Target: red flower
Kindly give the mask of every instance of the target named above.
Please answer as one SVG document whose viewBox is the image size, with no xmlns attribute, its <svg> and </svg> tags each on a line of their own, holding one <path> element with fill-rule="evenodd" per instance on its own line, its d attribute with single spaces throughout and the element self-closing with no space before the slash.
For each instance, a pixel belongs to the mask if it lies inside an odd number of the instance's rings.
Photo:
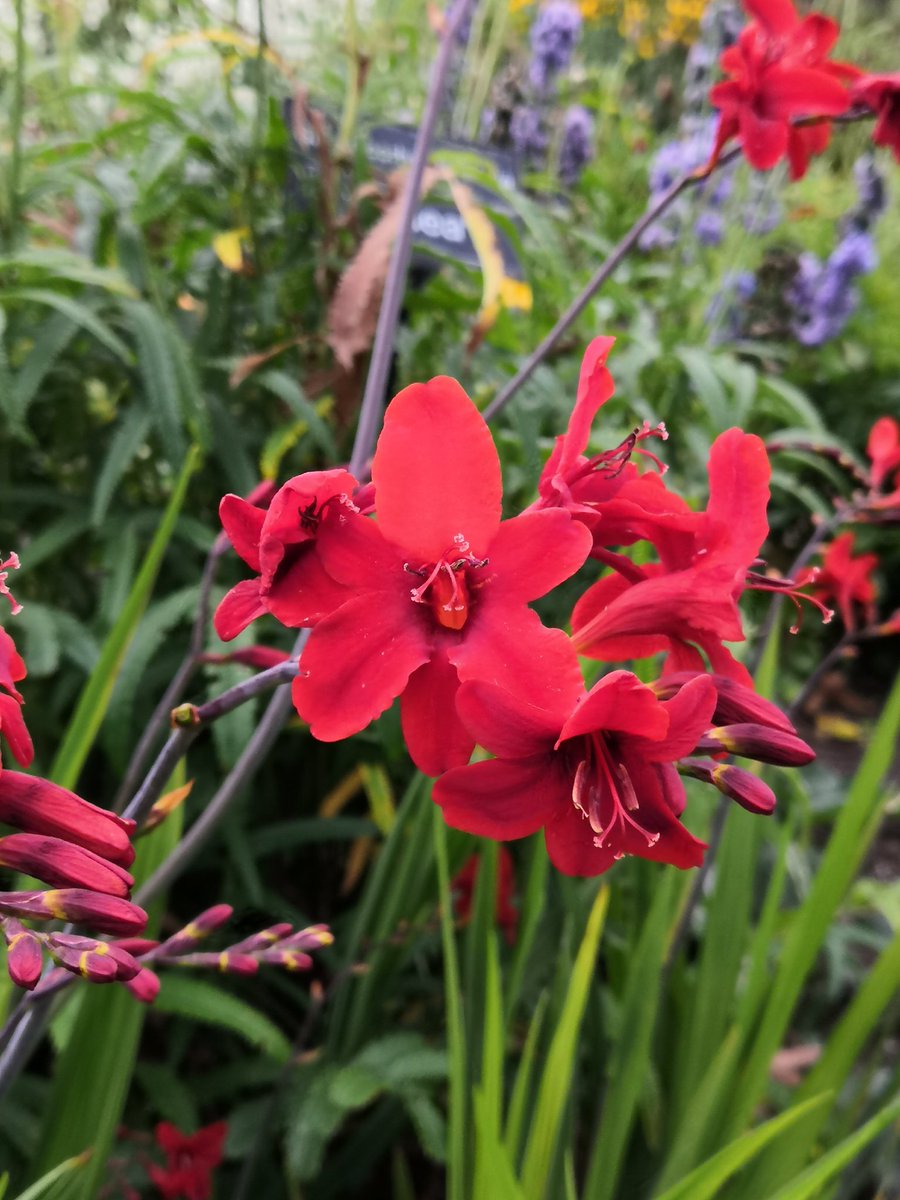
<svg viewBox="0 0 900 1200">
<path fill-rule="evenodd" d="M 219 637 L 226 641 L 235 637 L 253 620 L 269 611 L 290 628 L 311 625 L 335 609 L 345 598 L 345 593 L 322 569 L 314 550 L 317 534 L 324 521 L 335 519 L 339 511 L 358 511 L 350 499 L 357 481 L 344 469 L 306 473 L 289 480 L 276 492 L 267 511 L 233 494 L 225 495 L 218 510 L 225 532 L 238 554 L 258 576 L 241 582 L 229 591 L 216 610 L 214 624 Z"/>
<path fill-rule="evenodd" d="M 811 594 L 824 603 L 836 603 L 846 630 L 853 633 L 858 627 L 857 608 L 861 609 L 864 627 L 872 627 L 876 622 L 876 585 L 871 575 L 878 565 L 878 556 L 870 552 L 853 557 L 855 538 L 853 532 L 848 531 L 833 540 L 824 553 L 822 568 L 806 568 L 798 577 L 798 584 L 809 582 Z"/>
<path fill-rule="evenodd" d="M 157 1125 L 155 1135 L 157 1143 L 166 1155 L 166 1168 L 155 1166 L 149 1168 L 150 1177 L 165 1200 L 177 1200 L 178 1196 L 190 1200 L 209 1200 L 212 1187 L 211 1171 L 221 1163 L 223 1146 L 227 1131 L 227 1122 L 221 1121 L 202 1128 L 192 1135 L 182 1134 L 172 1123 L 164 1122 Z"/>
<path fill-rule="evenodd" d="M 495 910 L 496 924 L 502 931 L 509 945 L 515 944 L 519 917 L 518 910 L 513 902 L 515 887 L 515 877 L 512 856 L 506 847 L 500 845 L 497 863 Z M 471 919 L 473 898 L 483 856 L 474 852 L 453 879 L 451 887 L 456 915 L 464 925 Z"/>
<path fill-rule="evenodd" d="M 378 504 L 376 521 L 344 509 L 318 529 L 317 554 L 329 576 L 348 590 L 349 600 L 314 628 L 293 687 L 294 704 L 317 738 L 334 742 L 359 731 L 400 696 L 403 731 L 413 761 L 429 775 L 468 761 L 474 742 L 456 714 L 455 699 L 460 680 L 480 679 L 525 694 L 544 675 L 556 676 L 560 690 L 580 674 L 569 641 L 560 630 L 548 630 L 527 606 L 580 568 L 590 548 L 590 535 L 561 509 L 529 512 L 501 523 L 501 476 L 497 453 L 483 418 L 455 380 L 441 377 L 405 388 L 389 406 L 371 470 Z"/>
<path fill-rule="evenodd" d="M 642 516 L 643 536 L 652 539 L 660 554 L 660 563 L 637 566 L 628 558 L 595 548 L 595 553 L 617 569 L 587 590 L 573 611 L 573 639 L 580 653 L 609 662 L 667 652 L 666 671 L 703 671 L 705 655 L 711 669 L 752 688 L 752 679 L 722 643 L 745 638 L 737 602 L 768 529 L 766 514 L 770 468 L 764 445 L 759 438 L 731 428 L 714 441 L 709 458 L 709 502 L 703 514 L 680 513 L 675 509 Z"/>
<path fill-rule="evenodd" d="M 867 452 L 872 464 L 869 476 L 870 487 L 874 494 L 868 503 L 869 507 L 880 508 L 900 507 L 900 426 L 894 418 L 886 416 L 876 421 L 869 434 Z M 888 494 L 882 494 L 886 488 Z"/>
<path fill-rule="evenodd" d="M 75 794 L 46 779 L 6 770 L 0 777 L 0 821 L 12 825 L 25 832 L 49 835 L 69 841 L 122 866 L 128 866 L 134 861 L 135 853 L 130 839 L 135 829 L 134 822 L 91 804 Z"/>
<path fill-rule="evenodd" d="M 803 127 L 791 123 L 798 117 L 826 118 L 844 113 L 850 106 L 850 95 L 846 83 L 859 73 L 847 64 L 827 60 L 840 31 L 837 23 L 817 12 L 800 19 L 790 0 L 744 0 L 745 7 L 753 19 L 741 32 L 736 43 L 725 50 L 719 62 L 729 79 L 711 87 L 710 101 L 721 113 L 711 164 L 715 163 L 724 144 L 734 136 L 740 139 L 747 161 L 758 170 L 769 170 L 787 155 L 792 180 L 804 176 L 810 157 L 826 149 L 831 131 L 827 120 Z"/>
<path fill-rule="evenodd" d="M 665 702 L 629 672 L 617 671 L 602 678 L 586 695 L 574 686 L 542 697 L 542 708 L 490 685 L 468 682 L 461 687 L 458 702 L 461 715 L 480 743 L 499 757 L 449 771 L 434 784 L 434 799 L 442 806 L 447 824 L 483 836 L 507 840 L 527 836 L 543 827 L 550 859 L 568 875 L 598 875 L 627 853 L 684 868 L 700 865 L 705 845 L 693 837 L 679 821 L 686 799 L 674 762 L 693 750 L 709 726 L 716 703 L 716 687 L 707 676 L 699 676 L 684 685 L 673 698 Z"/>
<path fill-rule="evenodd" d="M 851 101 L 855 104 L 864 105 L 877 114 L 877 119 L 873 133 L 873 140 L 876 145 L 890 147 L 896 159 L 900 163 L 900 73 L 886 74 L 864 75 L 854 81 L 851 88 Z"/>
</svg>

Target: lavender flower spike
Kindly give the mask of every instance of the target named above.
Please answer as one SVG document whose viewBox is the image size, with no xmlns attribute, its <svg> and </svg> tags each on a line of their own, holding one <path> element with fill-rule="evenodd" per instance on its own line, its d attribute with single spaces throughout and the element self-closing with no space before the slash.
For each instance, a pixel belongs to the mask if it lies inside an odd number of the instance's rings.
<svg viewBox="0 0 900 1200">
<path fill-rule="evenodd" d="M 558 173 L 562 183 L 570 187 L 576 183 L 591 156 L 591 142 L 593 134 L 593 121 L 584 106 L 574 105 L 567 109 L 564 115 L 562 137 L 559 154 Z"/>
<path fill-rule="evenodd" d="M 531 28 L 530 36 L 532 56 L 529 72 L 532 84 L 540 92 L 546 91 L 554 76 L 568 66 L 580 35 L 582 20 L 579 8 L 569 0 L 550 0 L 540 10 Z"/>
</svg>

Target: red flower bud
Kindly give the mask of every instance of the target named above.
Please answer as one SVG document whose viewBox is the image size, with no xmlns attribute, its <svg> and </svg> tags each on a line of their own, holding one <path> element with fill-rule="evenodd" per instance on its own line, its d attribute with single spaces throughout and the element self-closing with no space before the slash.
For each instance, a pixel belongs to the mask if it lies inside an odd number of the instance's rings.
<svg viewBox="0 0 900 1200">
<path fill-rule="evenodd" d="M 52 885 L 82 887 L 93 891 L 120 897 L 127 897 L 133 884 L 133 878 L 127 871 L 92 852 L 56 837 L 22 833 L 0 838 L 0 864 L 39 878 Z"/>
<path fill-rule="evenodd" d="M 177 965 L 191 967 L 204 967 L 217 969 L 223 972 L 247 975 L 252 975 L 256 973 L 259 965 L 257 959 L 245 954 L 234 953 L 230 949 L 219 952 L 204 952 L 186 955 L 177 959 Z"/>
<path fill-rule="evenodd" d="M 734 680 L 718 674 L 710 674 L 710 678 L 715 686 L 717 694 L 716 707 L 713 714 L 712 723 L 719 726 L 743 723 L 753 723 L 783 730 L 788 733 L 795 733 L 794 727 L 787 716 L 776 705 Z M 668 674 L 651 686 L 660 698 L 666 700 L 677 694 L 683 686 L 696 676 L 696 672 L 686 671 Z"/>
<path fill-rule="evenodd" d="M 713 785 L 723 794 L 734 800 L 749 812 L 766 815 L 775 809 L 776 797 L 770 788 L 751 772 L 729 764 L 713 763 L 693 759 L 685 760 L 679 768 L 683 773 Z"/>
<path fill-rule="evenodd" d="M 301 951 L 289 947 L 283 948 L 279 946 L 262 952 L 258 956 L 260 962 L 269 965 L 281 966 L 291 971 L 309 970 L 313 964 L 312 958 Z"/>
<path fill-rule="evenodd" d="M 68 970 L 94 982 L 108 982 L 116 980 L 129 980 L 135 977 L 141 969 L 140 964 L 128 953 L 116 945 L 75 934 L 54 933 L 47 936 L 48 948 L 55 961 Z"/>
<path fill-rule="evenodd" d="M 39 936 L 32 931 L 27 929 L 16 918 L 7 918 L 3 926 L 7 947 L 7 968 L 11 979 L 17 986 L 30 990 L 34 988 L 40 979 L 43 965 L 42 946 Z"/>
<path fill-rule="evenodd" d="M 233 913 L 233 908 L 226 904 L 218 904 L 204 911 L 186 926 L 160 945 L 160 957 L 176 957 L 193 950 L 198 942 L 219 928 L 229 920 Z"/>
<path fill-rule="evenodd" d="M 773 765 L 794 766 L 806 765 L 815 758 L 815 753 L 810 746 L 795 734 L 752 723 L 740 723 L 710 730 L 697 746 L 697 753 L 715 754 L 726 752 Z"/>
<path fill-rule="evenodd" d="M 292 928 L 291 924 L 286 922 L 274 925 L 257 933 L 230 947 L 232 952 L 252 953 L 270 948 L 288 936 L 291 932 Z"/>
<path fill-rule="evenodd" d="M 146 927 L 147 913 L 130 901 L 80 888 L 58 890 L 0 893 L 0 912 L 35 919 L 56 919 L 85 925 L 112 934 L 138 934 Z"/>
<path fill-rule="evenodd" d="M 160 990 L 160 981 L 157 975 L 148 968 L 143 968 L 131 979 L 122 981 L 124 985 L 138 1001 L 148 1004 L 154 1001 Z"/>
<path fill-rule="evenodd" d="M 43 834 L 67 840 L 122 866 L 129 866 L 135 857 L 130 838 L 136 823 L 87 802 L 75 794 L 44 779 L 12 771 L 4 771 L 0 785 L 0 820 L 28 833 Z"/>
</svg>

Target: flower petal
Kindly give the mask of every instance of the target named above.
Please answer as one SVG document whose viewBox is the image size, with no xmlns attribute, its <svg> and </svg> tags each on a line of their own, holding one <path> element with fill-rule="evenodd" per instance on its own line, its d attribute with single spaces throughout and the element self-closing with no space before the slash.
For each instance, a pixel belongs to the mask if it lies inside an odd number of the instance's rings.
<svg viewBox="0 0 900 1200">
<path fill-rule="evenodd" d="M 457 706 L 460 717 L 477 742 L 495 756 L 503 758 L 518 758 L 551 751 L 570 707 L 567 703 L 561 711 L 548 711 L 493 685 L 476 682 L 462 684 L 457 697 Z"/>
<path fill-rule="evenodd" d="M 592 424 L 598 411 L 614 393 L 615 387 L 612 376 L 605 364 L 607 357 L 615 342 L 614 337 L 597 337 L 590 342 L 585 352 L 580 371 L 576 400 L 570 417 L 566 434 L 557 438 L 552 452 L 542 472 L 539 487 L 539 493 L 549 499 L 560 493 L 565 496 L 567 490 L 567 476 L 588 446 Z"/>
<path fill-rule="evenodd" d="M 235 551 L 252 570 L 259 572 L 260 568 L 259 549 L 260 536 L 266 516 L 266 511 L 233 494 L 228 494 L 220 501 L 219 516 L 224 530 Z"/>
<path fill-rule="evenodd" d="M 575 807 L 569 795 L 567 805 L 561 806 L 555 819 L 547 824 L 545 830 L 545 840 L 548 854 L 554 866 L 566 875 L 580 877 L 592 877 L 603 873 L 611 867 L 616 860 L 615 853 L 607 846 L 598 848 L 594 843 L 594 834 L 587 820 Z"/>
<path fill-rule="evenodd" d="M 661 704 L 668 716 L 668 729 L 666 735 L 659 740 L 640 732 L 632 741 L 646 761 L 656 763 L 670 763 L 692 752 L 702 736 L 710 727 L 717 700 L 717 690 L 709 675 L 698 675 L 683 686 L 675 697 Z"/>
<path fill-rule="evenodd" d="M 787 150 L 789 129 L 785 121 L 765 119 L 757 115 L 749 105 L 743 105 L 739 113 L 740 137 L 747 161 L 757 170 L 771 170 L 785 155 Z"/>
<path fill-rule="evenodd" d="M 665 709 L 651 688 L 640 681 L 629 671 L 617 670 L 605 676 L 584 696 L 560 731 L 559 741 L 599 731 L 612 731 L 660 740 L 666 736 L 669 720 Z"/>
<path fill-rule="evenodd" d="M 456 380 L 439 376 L 426 384 L 414 384 L 401 391 L 389 405 L 373 462 L 372 475 L 376 490 L 378 522 L 385 536 L 422 564 L 435 562 L 453 549 L 454 539 L 461 534 L 476 557 L 482 558 L 499 525 L 502 488 L 499 460 L 488 428 L 480 413 Z"/>
<path fill-rule="evenodd" d="M 800 19 L 791 0 L 744 0 L 744 7 L 749 15 L 754 19 L 769 33 L 779 36 L 787 35 L 795 29 L 800 23 Z"/>
<path fill-rule="evenodd" d="M 592 547 L 592 537 L 588 530 L 562 509 L 546 509 L 524 513 L 501 524 L 487 551 L 492 586 L 511 600 L 525 602 L 539 598 L 572 576 L 584 563 Z"/>
<path fill-rule="evenodd" d="M 227 593 L 218 606 L 214 615 L 213 622 L 217 634 L 222 641 L 229 641 L 236 637 L 255 619 L 265 614 L 267 610 L 261 599 L 260 593 L 259 578 L 241 581 Z"/>
<path fill-rule="evenodd" d="M 831 116 L 843 114 L 850 106 L 850 92 L 839 80 L 820 69 L 783 65 L 775 65 L 766 72 L 762 101 L 766 118 L 773 120 L 785 120 L 800 116 Z"/>
<path fill-rule="evenodd" d="M 417 768 L 427 775 L 436 776 L 452 768 L 467 765 L 476 741 L 457 714 L 456 700 L 460 685 L 456 668 L 448 662 L 445 653 L 438 650 L 431 659 L 412 673 L 401 697 L 401 718 L 403 734 L 409 754 Z"/>
<path fill-rule="evenodd" d="M 298 550 L 296 561 L 282 571 L 265 596 L 265 607 L 283 624 L 292 628 L 314 625 L 332 613 L 354 594 L 353 590 L 340 584 L 325 570 L 314 541 Z"/>
<path fill-rule="evenodd" d="M 511 840 L 531 835 L 552 819 L 561 804 L 571 804 L 571 784 L 552 755 L 542 754 L 515 760 L 493 760 L 453 769 L 441 777 L 434 785 L 433 798 L 441 807 L 448 825 L 480 836 L 503 840 Z"/>
<path fill-rule="evenodd" d="M 300 716 L 310 724 L 312 735 L 323 741 L 336 741 L 355 734 L 386 710 L 403 691 L 411 674 L 431 656 L 421 623 L 410 619 L 409 605 L 395 602 L 395 598 L 384 594 L 374 597 L 366 595 L 354 597 L 317 625 L 301 657 L 300 674 L 292 684 L 293 699 Z"/>
<path fill-rule="evenodd" d="M 404 554 L 388 541 L 377 523 L 368 517 L 342 511 L 336 514 L 330 513 L 321 526 L 317 539 L 317 550 L 326 571 L 338 583 L 367 592 L 390 588 L 403 573 Z M 416 582 L 407 577 L 408 589 Z"/>
<path fill-rule="evenodd" d="M 28 766 L 34 758 L 33 744 L 22 715 L 21 703 L 13 697 L 0 693 L 0 728 L 13 756 L 20 765 Z M 5 779 L 9 773 L 4 773 Z"/>
</svg>

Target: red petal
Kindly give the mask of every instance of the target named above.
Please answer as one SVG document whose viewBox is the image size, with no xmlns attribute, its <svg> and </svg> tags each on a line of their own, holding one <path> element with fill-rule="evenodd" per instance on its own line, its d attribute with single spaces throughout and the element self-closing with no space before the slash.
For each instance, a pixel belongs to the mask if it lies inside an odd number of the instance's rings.
<svg viewBox="0 0 900 1200">
<path fill-rule="evenodd" d="M 100 856 L 60 838 L 22 833 L 9 835 L 0 840 L 0 863 L 38 878 L 54 887 L 73 886 L 120 898 L 127 898 L 134 879 L 127 871 Z"/>
<path fill-rule="evenodd" d="M 220 639 L 224 641 L 231 640 L 244 630 L 253 620 L 265 614 L 267 610 L 260 597 L 259 578 L 239 582 L 227 593 L 218 606 L 214 615 L 213 624 Z"/>
<path fill-rule="evenodd" d="M 593 842 L 594 834 L 587 820 L 575 807 L 570 795 L 567 804 L 561 806 L 555 819 L 546 825 L 545 838 L 548 854 L 555 867 L 563 873 L 570 876 L 590 877 L 598 875 L 609 869 L 615 862 L 614 852 L 608 847 L 597 848 Z"/>
<path fill-rule="evenodd" d="M 822 64 L 826 68 L 833 65 L 823 61 L 833 48 L 840 35 L 840 27 L 837 22 L 821 13 L 813 12 L 806 16 L 798 26 L 790 40 L 788 51 L 789 56 L 801 58 L 810 65 Z M 837 67 L 844 64 L 832 64 Z"/>
<path fill-rule="evenodd" d="M 14 684 L 26 677 L 26 670 L 24 661 L 17 651 L 12 638 L 4 629 L 0 628 L 0 685 L 16 698 L 21 700 L 21 696 Z"/>
<path fill-rule="evenodd" d="M 378 522 L 386 538 L 400 546 L 418 565 L 435 562 L 453 549 L 455 538 L 461 534 L 476 557 L 483 557 L 499 525 L 502 486 L 498 456 L 485 421 L 456 380 L 439 376 L 426 384 L 414 384 L 400 392 L 389 405 L 373 462 L 372 475 L 376 490 Z"/>
<path fill-rule="evenodd" d="M 658 653 L 665 653 L 669 648 L 669 637 L 657 634 L 635 634 L 617 637 L 597 637 L 579 651 L 587 657 L 597 658 L 603 661 L 617 661 L 650 657 Z M 600 616 L 616 598 L 627 593 L 634 584 L 613 571 L 602 578 L 585 592 L 576 604 L 572 617 L 573 628 L 578 631 Z"/>
<path fill-rule="evenodd" d="M 436 776 L 452 768 L 467 764 L 476 742 L 457 714 L 456 701 L 459 685 L 457 670 L 448 661 L 444 652 L 436 652 L 432 659 L 413 672 L 401 697 L 401 718 L 403 733 L 409 754 L 417 768 L 427 775 Z"/>
<path fill-rule="evenodd" d="M 333 513 L 322 524 L 317 539 L 317 551 L 328 574 L 339 583 L 370 592 L 386 588 L 393 589 L 398 578 L 403 576 L 404 554 L 387 540 L 378 525 L 371 519 L 357 514 L 339 512 L 335 521 Z M 416 581 L 406 574 L 405 578 L 409 591 Z"/>
<path fill-rule="evenodd" d="M 785 121 L 769 120 L 758 117 L 749 106 L 743 106 L 739 114 L 740 136 L 746 158 L 751 165 L 758 170 L 770 170 L 786 155 L 788 142 L 788 127 Z"/>
<path fill-rule="evenodd" d="M 434 785 L 433 798 L 441 807 L 448 825 L 477 835 L 502 840 L 512 840 L 533 834 L 550 820 L 563 804 L 571 804 L 571 784 L 552 755 L 542 754 L 523 759 L 486 761 L 455 769 L 442 776 Z"/>
<path fill-rule="evenodd" d="M 744 0 L 744 7 L 750 16 L 756 20 L 767 32 L 779 36 L 784 36 L 794 30 L 800 23 L 800 19 L 793 5 L 790 0 Z"/>
<path fill-rule="evenodd" d="M 667 712 L 653 691 L 630 672 L 618 670 L 602 678 L 579 703 L 560 731 L 559 741 L 599 731 L 611 731 L 658 739 L 665 737 L 669 723 Z"/>
<path fill-rule="evenodd" d="M 34 755 L 33 744 L 22 715 L 20 702 L 12 696 L 0 694 L 0 728 L 13 756 L 20 765 L 27 766 L 32 762 Z"/>
<path fill-rule="evenodd" d="M 710 727 L 717 700 L 716 688 L 709 675 L 699 675 L 683 686 L 676 696 L 662 704 L 668 716 L 668 731 L 662 739 L 652 740 L 652 735 L 639 734 L 632 744 L 640 746 L 638 752 L 650 763 L 671 763 L 693 751 L 703 735 Z"/>
<path fill-rule="evenodd" d="M 534 611 L 517 604 L 494 603 L 494 597 L 484 596 L 478 610 L 463 631 L 465 636 L 447 652 L 450 660 L 456 664 L 462 681 L 478 681 L 494 684 L 516 695 L 524 696 L 549 712 L 567 712 L 583 692 L 582 677 L 572 642 L 561 630 L 545 628 Z"/>
<path fill-rule="evenodd" d="M 503 522 L 487 550 L 488 568 L 493 588 L 502 592 L 509 602 L 525 602 L 539 598 L 572 576 L 583 564 L 591 550 L 592 538 L 588 530 L 562 509 L 545 509 L 525 513 Z"/>
<path fill-rule="evenodd" d="M 135 824 L 107 810 L 95 806 L 68 790 L 46 779 L 13 771 L 3 771 L 0 787 L 0 820 L 29 833 L 43 834 L 68 840 L 123 866 L 129 866 L 134 859 L 134 849 L 129 838 Z"/>
<path fill-rule="evenodd" d="M 765 446 L 760 438 L 733 427 L 719 436 L 712 445 L 708 462 L 709 484 L 709 500 L 706 511 L 709 526 L 704 539 L 709 561 L 725 561 L 747 567 L 756 557 L 768 533 L 767 508 L 770 496 L 769 485 L 771 470 Z"/>
<path fill-rule="evenodd" d="M 551 496 L 557 489 L 565 493 L 567 477 L 588 445 L 592 423 L 598 411 L 614 393 L 615 387 L 613 379 L 605 364 L 607 357 L 615 342 L 614 337 L 597 337 L 590 342 L 584 355 L 580 371 L 576 400 L 565 435 L 557 438 L 551 455 L 542 473 L 539 488 L 541 495 Z"/>
<path fill-rule="evenodd" d="M 356 733 L 385 711 L 404 689 L 411 674 L 431 656 L 421 623 L 411 619 L 411 604 L 397 603 L 397 597 L 381 594 L 374 597 L 358 595 L 317 625 L 301 657 L 300 674 L 291 685 L 294 702 L 300 716 L 310 724 L 312 734 L 321 741 L 337 741 Z"/>
<path fill-rule="evenodd" d="M 291 566 L 281 572 L 264 598 L 266 607 L 280 623 L 293 628 L 314 625 L 332 613 L 354 594 L 353 590 L 337 583 L 325 569 L 315 543 L 311 542 L 300 549 L 297 559 Z"/>
<path fill-rule="evenodd" d="M 458 694 L 457 705 L 460 717 L 478 743 L 491 753 L 502 758 L 520 758 L 552 750 L 570 706 L 566 705 L 563 711 L 549 712 L 492 685 L 475 682 L 462 684 Z"/>
<path fill-rule="evenodd" d="M 220 501 L 219 516 L 225 532 L 238 555 L 256 572 L 260 572 L 259 547 L 260 537 L 266 514 L 264 510 L 233 494 L 228 494 Z"/>
<path fill-rule="evenodd" d="M 762 93 L 762 101 L 766 118 L 773 120 L 784 120 L 800 116 L 830 116 L 842 114 L 850 107 L 850 94 L 847 88 L 837 79 L 819 69 L 798 67 L 774 66 L 766 72 Z"/>
</svg>

